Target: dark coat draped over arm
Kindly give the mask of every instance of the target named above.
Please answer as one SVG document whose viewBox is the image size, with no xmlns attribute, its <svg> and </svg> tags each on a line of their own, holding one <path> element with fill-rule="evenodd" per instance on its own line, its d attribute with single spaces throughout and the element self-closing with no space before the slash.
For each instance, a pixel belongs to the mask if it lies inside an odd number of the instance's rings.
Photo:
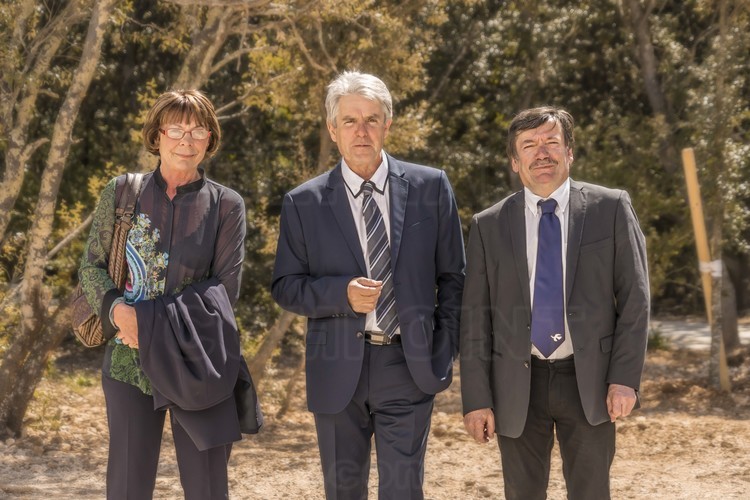
<svg viewBox="0 0 750 500">
<path fill-rule="evenodd" d="M 224 286 L 216 277 L 203 282 L 190 284 L 174 296 L 164 296 L 134 304 L 138 320 L 140 355 L 143 370 L 152 383 L 155 409 L 171 409 L 175 417 L 188 433 L 198 448 L 202 450 L 239 440 L 241 436 L 236 404 L 233 395 L 238 379 L 249 380 L 249 374 L 241 354 L 239 337 L 231 303 Z"/>
</svg>

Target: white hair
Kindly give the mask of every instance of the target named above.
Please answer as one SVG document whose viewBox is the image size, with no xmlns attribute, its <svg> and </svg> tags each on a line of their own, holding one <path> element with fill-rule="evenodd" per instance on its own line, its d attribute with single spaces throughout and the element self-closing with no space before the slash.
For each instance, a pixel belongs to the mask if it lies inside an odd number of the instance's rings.
<svg viewBox="0 0 750 500">
<path fill-rule="evenodd" d="M 385 121 L 387 122 L 392 119 L 393 114 L 392 107 L 392 97 L 387 87 L 383 81 L 374 75 L 363 73 L 356 71 L 345 71 L 339 75 L 329 84 L 325 104 L 327 117 L 327 121 L 335 127 L 340 98 L 347 95 L 359 95 L 373 101 L 378 101 L 381 105 L 385 114 Z"/>
</svg>

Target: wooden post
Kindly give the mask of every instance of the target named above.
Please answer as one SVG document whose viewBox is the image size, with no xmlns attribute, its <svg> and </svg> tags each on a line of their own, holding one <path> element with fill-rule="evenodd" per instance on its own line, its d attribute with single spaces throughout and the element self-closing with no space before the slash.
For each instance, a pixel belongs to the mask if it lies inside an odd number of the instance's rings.
<svg viewBox="0 0 750 500">
<path fill-rule="evenodd" d="M 721 328 L 716 325 L 718 318 L 714 311 L 721 312 L 721 276 L 722 268 L 720 263 L 712 263 L 710 254 L 709 243 L 706 230 L 693 148 L 686 148 L 681 151 L 686 181 L 693 228 L 695 235 L 696 245 L 704 294 L 704 301 L 711 334 L 711 340 L 712 366 L 718 366 L 718 375 L 715 370 L 710 370 L 711 384 L 729 393 L 730 387 L 726 356 Z M 717 356 L 719 363 L 714 363 Z"/>
</svg>

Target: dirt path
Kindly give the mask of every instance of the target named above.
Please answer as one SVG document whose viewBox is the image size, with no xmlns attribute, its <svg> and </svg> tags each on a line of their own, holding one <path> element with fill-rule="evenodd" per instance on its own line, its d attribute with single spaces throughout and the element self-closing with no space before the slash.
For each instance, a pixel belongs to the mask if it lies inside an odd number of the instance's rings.
<svg viewBox="0 0 750 500">
<path fill-rule="evenodd" d="M 614 499 L 709 499 L 750 498 L 750 347 L 733 356 L 731 372 L 734 385 L 731 396 L 706 389 L 707 353 L 685 350 L 651 352 L 648 358 L 643 390 L 643 408 L 618 426 L 618 449 L 612 473 Z M 19 439 L 0 442 L 0 498 L 45 499 L 103 499 L 107 436 L 103 397 L 99 386 L 98 353 L 83 352 L 74 345 L 68 345 L 68 353 L 57 360 L 51 374 L 40 385 L 29 413 L 26 435 Z M 270 373 L 261 393 L 268 424 L 262 433 L 236 444 L 230 464 L 230 491 L 233 499 L 323 499 L 312 415 L 305 411 L 303 381 L 297 385 L 288 412 L 282 417 L 276 417 L 291 368 Z M 426 462 L 426 497 L 432 499 L 456 499 L 503 498 L 497 445 L 478 446 L 468 439 L 461 425 L 459 380 L 448 391 L 437 398 Z M 170 434 L 165 432 L 155 498 L 182 498 Z M 566 498 L 559 461 L 555 459 L 549 492 L 552 500 Z M 370 498 L 377 498 L 374 459 Z"/>
</svg>

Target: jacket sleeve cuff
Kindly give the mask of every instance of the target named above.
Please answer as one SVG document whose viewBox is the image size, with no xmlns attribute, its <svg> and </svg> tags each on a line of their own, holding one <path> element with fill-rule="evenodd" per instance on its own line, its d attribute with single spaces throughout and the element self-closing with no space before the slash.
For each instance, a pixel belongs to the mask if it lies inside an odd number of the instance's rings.
<svg viewBox="0 0 750 500">
<path fill-rule="evenodd" d="M 110 289 L 104 296 L 102 300 L 102 304 L 99 316 L 102 324 L 103 334 L 104 338 L 108 340 L 115 336 L 118 330 L 116 326 L 113 323 L 111 314 L 114 308 L 117 304 L 118 299 L 124 300 L 120 291 L 116 289 Z"/>
</svg>

